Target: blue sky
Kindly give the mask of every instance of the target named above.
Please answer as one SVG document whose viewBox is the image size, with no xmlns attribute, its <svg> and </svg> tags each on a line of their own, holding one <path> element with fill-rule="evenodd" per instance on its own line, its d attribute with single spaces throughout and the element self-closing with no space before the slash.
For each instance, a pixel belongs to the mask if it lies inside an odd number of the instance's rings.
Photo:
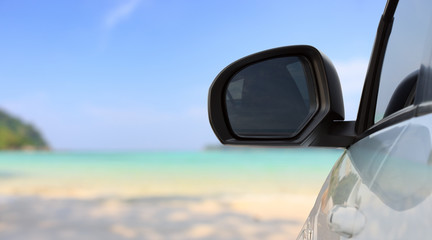
<svg viewBox="0 0 432 240">
<path fill-rule="evenodd" d="M 232 61 L 255 52 L 276 47 L 299 44 L 313 45 L 329 56 L 338 69 L 344 92 L 347 119 L 355 119 L 364 76 L 379 20 L 385 5 L 385 0 L 302 0 L 237 1 L 107 0 L 41 1 L 1 0 L 0 5 L 0 79 L 2 85 L 0 99 L 1 108 L 37 126 L 54 149 L 63 150 L 161 150 L 200 149 L 206 145 L 219 143 L 208 124 L 207 111 L 207 96 L 208 88 L 218 72 Z"/>
</svg>

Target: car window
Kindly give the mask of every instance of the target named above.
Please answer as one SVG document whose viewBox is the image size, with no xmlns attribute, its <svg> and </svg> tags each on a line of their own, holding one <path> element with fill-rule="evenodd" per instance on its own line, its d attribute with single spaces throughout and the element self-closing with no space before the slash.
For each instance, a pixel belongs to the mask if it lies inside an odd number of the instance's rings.
<svg viewBox="0 0 432 240">
<path fill-rule="evenodd" d="M 419 69 L 425 53 L 425 46 L 431 19 L 432 1 L 426 0 L 414 0 L 410 1 L 400 1 L 395 13 L 392 31 L 388 41 L 386 52 L 384 57 L 380 79 L 376 109 L 375 114 L 375 123 L 394 112 L 404 107 L 412 104 L 414 100 L 414 93 Z"/>
</svg>

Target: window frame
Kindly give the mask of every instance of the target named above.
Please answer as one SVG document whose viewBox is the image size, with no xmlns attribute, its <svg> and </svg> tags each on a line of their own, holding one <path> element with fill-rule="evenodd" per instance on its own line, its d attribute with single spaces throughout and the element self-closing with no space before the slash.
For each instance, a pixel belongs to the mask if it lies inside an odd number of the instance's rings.
<svg viewBox="0 0 432 240">
<path fill-rule="evenodd" d="M 432 58 L 431 54 L 432 50 L 432 46 L 424 52 L 427 59 L 423 59 L 422 64 L 417 82 L 417 89 L 423 89 L 423 91 L 416 91 L 414 104 L 406 107 L 382 119 L 375 123 L 375 116 L 381 75 L 385 54 L 387 50 L 387 45 L 392 31 L 394 16 L 399 0 L 388 0 L 386 7 L 380 21 L 369 65 L 366 76 L 360 103 L 355 129 L 358 136 L 355 142 L 375 132 L 405 120 L 421 115 L 432 113 L 432 101 L 424 102 L 427 96 L 432 100 L 432 90 L 424 92 L 432 86 L 427 87 L 430 83 L 426 80 L 432 78 L 432 70 L 430 65 Z M 431 26 L 429 28 L 428 38 L 432 38 Z"/>
</svg>

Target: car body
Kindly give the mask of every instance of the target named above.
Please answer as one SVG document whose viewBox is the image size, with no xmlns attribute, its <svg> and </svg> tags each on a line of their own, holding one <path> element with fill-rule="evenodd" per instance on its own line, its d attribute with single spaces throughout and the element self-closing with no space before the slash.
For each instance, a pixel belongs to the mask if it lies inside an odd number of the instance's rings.
<svg viewBox="0 0 432 240">
<path fill-rule="evenodd" d="M 426 239 L 432 236 L 432 62 L 432 2 L 425 0 L 389 0 L 380 21 L 374 46 L 366 76 L 357 119 L 353 121 L 344 121 L 344 109 L 341 89 L 337 73 L 330 60 L 321 52 L 310 46 L 295 46 L 273 49 L 250 55 L 231 64 L 217 76 L 209 90 L 209 119 L 215 133 L 222 143 L 238 145 L 291 146 L 316 146 L 346 148 L 345 152 L 331 170 L 297 239 Z"/>
</svg>

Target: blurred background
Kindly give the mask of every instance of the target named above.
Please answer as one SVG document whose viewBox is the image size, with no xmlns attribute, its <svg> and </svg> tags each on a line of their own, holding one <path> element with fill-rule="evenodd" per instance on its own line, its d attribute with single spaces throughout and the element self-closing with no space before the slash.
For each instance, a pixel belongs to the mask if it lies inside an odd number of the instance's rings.
<svg viewBox="0 0 432 240">
<path fill-rule="evenodd" d="M 206 105 L 208 89 L 215 76 L 227 65 L 240 58 L 258 51 L 282 46 L 304 44 L 315 46 L 329 57 L 336 66 L 342 83 L 347 120 L 355 119 L 364 78 L 379 19 L 385 5 L 385 0 L 289 1 L 163 1 L 147 0 L 65 1 L 1 0 L 0 8 L 0 144 L 0 239 L 264 239 L 290 239 L 297 235 L 329 170 L 343 151 L 324 149 L 255 149 L 223 148 L 214 135 L 208 122 Z"/>
</svg>

